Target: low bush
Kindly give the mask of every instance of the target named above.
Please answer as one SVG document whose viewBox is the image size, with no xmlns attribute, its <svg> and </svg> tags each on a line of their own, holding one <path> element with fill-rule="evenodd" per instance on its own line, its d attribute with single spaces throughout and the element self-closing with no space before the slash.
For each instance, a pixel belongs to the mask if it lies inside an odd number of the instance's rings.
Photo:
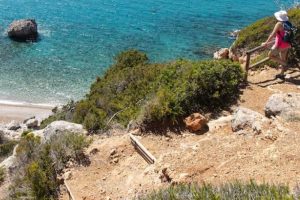
<svg viewBox="0 0 300 200">
<path fill-rule="evenodd" d="M 242 49 L 250 49 L 261 45 L 262 42 L 266 41 L 266 40 L 272 31 L 277 21 L 276 20 L 274 16 L 270 16 L 272 17 L 267 17 L 259 20 L 243 29 L 240 32 L 238 38 L 235 42 L 233 46 L 233 50 Z M 300 29 L 300 9 L 295 8 L 290 10 L 289 9 L 288 13 L 290 20 L 293 24 L 295 26 Z M 295 37 L 299 45 L 299 34 Z"/>
<path fill-rule="evenodd" d="M 234 102 L 238 96 L 239 92 L 238 87 L 243 78 L 243 74 L 240 67 L 237 63 L 226 61 L 196 61 L 178 60 L 170 63 L 160 64 L 150 64 L 144 54 L 136 51 L 124 52 L 117 56 L 116 63 L 110 67 L 103 77 L 98 78 L 96 82 L 92 84 L 90 92 L 85 98 L 77 103 L 74 110 L 73 117 L 73 122 L 82 123 L 90 131 L 94 131 L 100 129 L 105 129 L 110 121 L 126 125 L 131 120 L 137 120 L 142 123 L 147 123 L 169 121 L 176 123 L 178 119 L 187 115 L 193 112 L 217 110 Z"/>
<path fill-rule="evenodd" d="M 111 124 L 117 123 L 126 126 L 131 119 L 143 124 L 158 123 L 169 121 L 174 124 L 179 123 L 180 119 L 193 112 L 205 111 L 215 111 L 229 105 L 236 100 L 239 94 L 239 85 L 243 79 L 243 73 L 239 64 L 228 61 L 197 61 L 179 60 L 168 63 L 157 64 L 155 63 L 149 63 L 147 56 L 143 53 L 135 50 L 129 50 L 118 55 L 115 60 L 115 64 L 111 66 L 103 76 L 98 78 L 91 86 L 90 91 L 85 98 L 75 103 L 72 113 L 71 121 L 83 124 L 87 130 L 91 132 L 101 130 L 105 130 Z M 66 120 L 66 111 L 62 110 L 62 112 L 58 112 L 43 122 L 43 127 L 56 118 Z"/>
<path fill-rule="evenodd" d="M 253 181 L 247 183 L 242 183 L 238 182 L 225 184 L 219 187 L 214 187 L 211 185 L 199 185 L 193 184 L 173 186 L 169 187 L 169 188 L 154 192 L 144 197 L 136 198 L 142 200 L 204 200 L 209 199 L 222 200 L 220 199 L 229 200 L 235 200 L 246 199 L 259 200 L 264 199 L 268 200 L 275 199 L 282 199 L 289 200 L 296 199 L 290 192 L 288 187 L 279 185 L 280 186 L 265 184 L 258 184 Z"/>
<path fill-rule="evenodd" d="M 58 174 L 61 173 L 67 162 L 71 159 L 75 162 L 80 163 L 84 156 L 83 149 L 89 145 L 91 141 L 84 135 L 72 133 L 66 133 L 59 135 L 53 136 L 50 140 L 45 143 L 41 142 L 39 137 L 34 136 L 32 133 L 28 133 L 27 135 L 21 138 L 17 151 L 18 166 L 17 166 L 13 175 L 12 185 L 10 188 L 10 198 L 13 199 L 53 199 L 57 199 L 59 194 L 59 189 L 60 183 L 57 178 Z"/>
<path fill-rule="evenodd" d="M 17 141 L 12 141 L 8 140 L 10 141 L 4 141 L 4 143 L 2 144 L 0 144 L 0 158 L 2 157 L 6 157 L 10 155 L 11 154 L 12 154 L 14 148 L 17 143 Z"/>
<path fill-rule="evenodd" d="M 0 187 L 3 182 L 4 182 L 5 178 L 5 169 L 2 167 L 0 167 Z"/>
</svg>

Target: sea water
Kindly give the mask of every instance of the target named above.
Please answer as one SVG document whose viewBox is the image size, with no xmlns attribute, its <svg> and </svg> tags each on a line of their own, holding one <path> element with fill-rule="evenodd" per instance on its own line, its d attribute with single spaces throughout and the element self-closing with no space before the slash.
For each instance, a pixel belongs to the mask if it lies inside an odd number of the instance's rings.
<svg viewBox="0 0 300 200">
<path fill-rule="evenodd" d="M 213 52 L 220 47 L 228 47 L 233 41 L 228 37 L 230 32 L 244 27 L 260 18 L 271 15 L 282 6 L 289 6 L 294 2 L 262 0 L 121 0 L 0 0 L 0 67 L 0 102 L 6 101 L 46 104 L 62 104 L 72 99 L 77 100 L 83 97 L 88 92 L 90 84 L 95 80 L 96 76 L 101 76 L 112 63 L 114 58 L 119 52 L 129 49 L 137 49 L 145 52 L 152 62 L 166 62 L 177 58 L 196 59 L 211 58 Z M 7 37 L 6 29 L 13 20 L 23 18 L 32 18 L 36 19 L 40 36 L 39 41 L 34 43 L 20 43 L 12 41 Z"/>
</svg>

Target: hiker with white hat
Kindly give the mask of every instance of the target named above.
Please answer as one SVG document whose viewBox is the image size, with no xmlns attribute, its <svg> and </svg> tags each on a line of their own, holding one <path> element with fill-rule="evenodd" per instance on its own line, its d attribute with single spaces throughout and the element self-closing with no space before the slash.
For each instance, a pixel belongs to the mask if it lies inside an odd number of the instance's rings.
<svg viewBox="0 0 300 200">
<path fill-rule="evenodd" d="M 262 43 L 262 46 L 267 46 L 274 37 L 275 39 L 275 43 L 272 47 L 269 53 L 269 58 L 279 63 L 281 67 L 281 71 L 280 74 L 276 75 L 276 78 L 284 79 L 284 73 L 287 67 L 288 50 L 291 48 L 291 43 L 286 38 L 286 31 L 289 27 L 290 30 L 292 27 L 288 17 L 287 12 L 282 10 L 282 11 L 275 12 L 274 15 L 278 22 L 276 24 L 272 32 L 269 36 L 266 42 Z"/>
</svg>

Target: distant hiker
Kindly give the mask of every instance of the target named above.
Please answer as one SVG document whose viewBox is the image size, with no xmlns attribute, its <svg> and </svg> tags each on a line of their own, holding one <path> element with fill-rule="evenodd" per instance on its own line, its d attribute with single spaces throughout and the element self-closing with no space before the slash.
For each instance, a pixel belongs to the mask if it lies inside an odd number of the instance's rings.
<svg viewBox="0 0 300 200">
<path fill-rule="evenodd" d="M 272 32 L 266 41 L 266 42 L 262 43 L 262 46 L 267 46 L 270 41 L 275 37 L 275 43 L 272 47 L 269 53 L 269 58 L 279 63 L 281 67 L 281 73 L 276 75 L 276 78 L 284 79 L 284 71 L 285 73 L 287 67 L 288 51 L 291 47 L 291 38 L 292 36 L 288 34 L 292 34 L 291 30 L 292 28 L 292 24 L 288 21 L 289 19 L 286 11 L 279 11 L 275 13 L 274 14 L 275 18 L 278 20 Z"/>
</svg>

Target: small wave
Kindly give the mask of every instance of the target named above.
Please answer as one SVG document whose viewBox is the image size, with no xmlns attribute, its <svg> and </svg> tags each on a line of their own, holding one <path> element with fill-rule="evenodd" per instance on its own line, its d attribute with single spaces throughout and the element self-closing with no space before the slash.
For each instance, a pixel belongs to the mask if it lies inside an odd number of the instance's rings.
<svg viewBox="0 0 300 200">
<path fill-rule="evenodd" d="M 50 37 L 52 32 L 50 31 L 52 30 L 45 29 L 42 27 L 41 29 L 40 27 L 38 31 L 40 35 L 46 37 Z"/>
</svg>

